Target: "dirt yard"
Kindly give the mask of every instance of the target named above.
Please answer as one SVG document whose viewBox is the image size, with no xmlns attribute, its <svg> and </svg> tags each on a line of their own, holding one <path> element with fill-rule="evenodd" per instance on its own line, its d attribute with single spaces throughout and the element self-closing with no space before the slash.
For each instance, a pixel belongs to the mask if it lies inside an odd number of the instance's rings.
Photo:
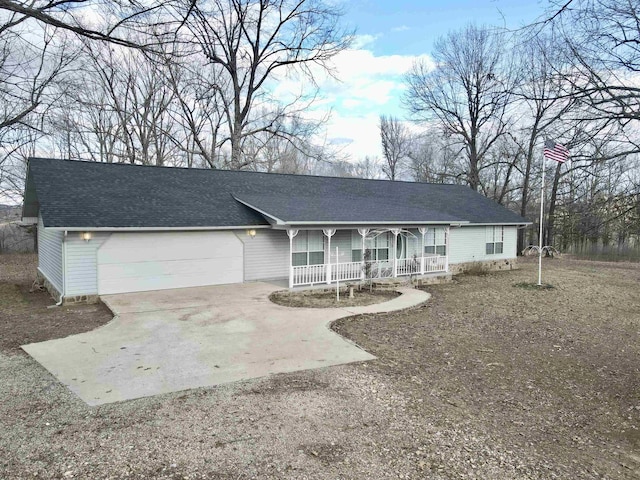
<svg viewBox="0 0 640 480">
<path fill-rule="evenodd" d="M 557 259 L 545 262 L 545 281 L 556 288 L 540 291 L 515 285 L 536 280 L 536 264 L 527 260 L 521 270 L 478 276 L 461 276 L 453 284 L 429 287 L 433 298 L 424 306 L 391 315 L 363 316 L 341 320 L 334 328 L 378 357 L 376 361 L 284 375 L 93 408 L 87 407 L 30 358 L 3 347 L 0 363 L 0 478 L 329 479 L 604 479 L 640 479 L 640 264 L 604 264 Z"/>
<path fill-rule="evenodd" d="M 362 306 L 385 302 L 397 297 L 399 293 L 392 291 L 370 291 L 368 287 L 364 287 L 358 291 L 357 287 L 353 289 L 353 297 L 349 297 L 349 292 L 347 288 L 341 288 L 339 301 L 337 301 L 335 290 L 323 290 L 299 292 L 295 292 L 281 291 L 273 293 L 270 297 L 271 301 L 278 304 L 291 307 L 321 308 L 342 307 Z"/>
<path fill-rule="evenodd" d="M 8 255 L 0 255 L 0 322 L 0 351 L 11 353 L 22 353 L 19 347 L 24 344 L 52 339 L 65 337 L 72 334 L 88 331 L 106 323 L 112 319 L 112 313 L 102 304 L 55 307 L 55 302 L 45 290 L 34 289 L 33 283 L 36 277 L 37 257 L 32 254 L 12 254 Z"/>
</svg>

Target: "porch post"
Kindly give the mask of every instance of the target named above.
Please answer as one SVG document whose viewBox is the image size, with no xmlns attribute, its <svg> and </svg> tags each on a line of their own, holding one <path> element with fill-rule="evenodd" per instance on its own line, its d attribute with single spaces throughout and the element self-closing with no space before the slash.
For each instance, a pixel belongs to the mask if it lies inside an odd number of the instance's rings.
<svg viewBox="0 0 640 480">
<path fill-rule="evenodd" d="M 369 229 L 363 228 L 359 228 L 358 231 L 362 238 L 362 257 L 361 280 L 364 281 L 365 279 L 365 253 L 366 241 L 365 243 L 366 236 L 369 232 Z"/>
<path fill-rule="evenodd" d="M 450 230 L 450 226 L 445 227 L 445 237 L 446 235 L 445 242 L 445 272 L 449 272 L 449 252 L 450 248 L 449 244 Z"/>
<path fill-rule="evenodd" d="M 287 229 L 287 234 L 289 238 L 289 244 L 290 248 L 289 257 L 289 288 L 293 288 L 294 278 L 293 272 L 292 257 L 293 250 L 292 249 L 293 238 L 298 234 L 298 230 L 294 229 Z"/>
<path fill-rule="evenodd" d="M 397 277 L 397 238 L 401 231 L 400 229 L 391 229 L 391 231 L 394 236 L 393 260 L 393 278 Z"/>
<path fill-rule="evenodd" d="M 328 258 L 325 262 L 326 276 L 326 283 L 329 284 L 331 283 L 331 263 L 330 259 L 331 253 L 331 237 L 335 234 L 336 230 L 334 229 L 323 229 L 323 233 L 328 239 Z M 336 257 L 336 263 L 338 263 L 338 259 Z"/>
<path fill-rule="evenodd" d="M 421 269 L 421 275 L 425 275 L 425 268 L 424 247 L 424 242 L 425 236 L 427 229 L 426 227 L 419 227 L 418 229 L 421 235 L 421 253 L 420 257 Z"/>
</svg>

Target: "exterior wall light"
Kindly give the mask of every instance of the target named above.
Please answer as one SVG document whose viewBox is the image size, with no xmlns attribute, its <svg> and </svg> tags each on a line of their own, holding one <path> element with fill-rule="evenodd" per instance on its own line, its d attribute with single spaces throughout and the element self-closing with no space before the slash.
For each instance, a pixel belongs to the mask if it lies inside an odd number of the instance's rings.
<svg viewBox="0 0 640 480">
<path fill-rule="evenodd" d="M 256 236 L 256 230 L 254 229 L 249 229 L 251 230 L 247 230 L 247 235 L 253 238 Z"/>
<path fill-rule="evenodd" d="M 83 232 L 81 233 L 81 237 L 84 241 L 88 242 L 90 239 L 91 241 L 92 236 L 91 232 Z"/>
</svg>

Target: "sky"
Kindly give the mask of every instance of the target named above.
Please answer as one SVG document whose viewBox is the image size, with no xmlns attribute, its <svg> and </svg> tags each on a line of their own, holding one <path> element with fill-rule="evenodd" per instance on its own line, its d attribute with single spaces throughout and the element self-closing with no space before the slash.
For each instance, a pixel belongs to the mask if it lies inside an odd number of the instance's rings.
<svg viewBox="0 0 640 480">
<path fill-rule="evenodd" d="M 464 27 L 470 23 L 516 29 L 535 20 L 544 13 L 546 2 L 538 0 L 440 0 L 351 0 L 345 4 L 346 13 L 343 19 L 346 26 L 356 30 L 356 37 L 352 47 L 336 56 L 333 61 L 336 76 L 340 81 L 326 77 L 319 82 L 323 98 L 318 107 L 324 111 L 330 109 L 332 113 L 327 126 L 327 142 L 339 147 L 355 161 L 368 156 L 381 157 L 378 123 L 380 114 L 389 114 L 403 118 L 407 117 L 400 100 L 403 89 L 403 76 L 417 58 L 433 64 L 430 55 L 435 41 L 441 36 Z"/>
</svg>

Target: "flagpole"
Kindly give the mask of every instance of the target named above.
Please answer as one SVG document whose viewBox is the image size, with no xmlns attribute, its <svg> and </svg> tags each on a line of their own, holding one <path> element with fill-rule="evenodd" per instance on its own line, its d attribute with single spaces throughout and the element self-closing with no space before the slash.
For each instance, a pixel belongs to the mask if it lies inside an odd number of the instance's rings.
<svg viewBox="0 0 640 480">
<path fill-rule="evenodd" d="M 545 158 L 543 154 L 542 161 L 542 184 L 541 188 L 540 211 L 540 217 L 539 240 L 539 265 L 538 286 L 542 286 L 542 260 L 543 238 L 543 217 L 544 207 L 545 185 Z"/>
</svg>

